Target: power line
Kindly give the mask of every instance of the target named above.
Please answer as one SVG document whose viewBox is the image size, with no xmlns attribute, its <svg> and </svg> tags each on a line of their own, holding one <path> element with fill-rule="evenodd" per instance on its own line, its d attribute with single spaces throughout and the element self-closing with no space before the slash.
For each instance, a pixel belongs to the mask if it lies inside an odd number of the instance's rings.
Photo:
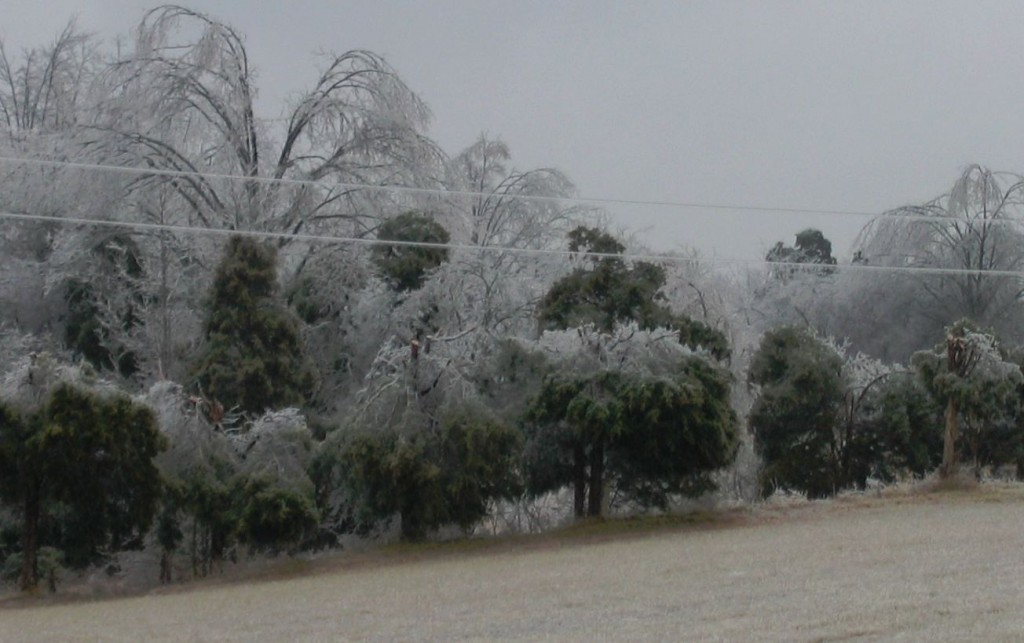
<svg viewBox="0 0 1024 643">
<path fill-rule="evenodd" d="M 549 196 L 525 194 L 501 194 L 501 198 L 537 202 L 606 205 L 620 205 L 744 212 L 766 212 L 786 214 L 808 214 L 836 216 L 881 217 L 934 222 L 938 220 L 962 220 L 954 216 L 920 215 L 891 212 L 885 215 L 875 212 L 852 210 L 802 208 L 697 202 L 588 197 Z M 195 171 L 137 167 L 58 160 L 32 159 L 17 157 L 0 156 L 0 163 L 68 168 L 103 172 L 175 177 L 199 177 L 211 179 L 269 184 L 324 187 L 325 183 L 321 180 L 249 176 Z M 336 182 L 328 185 L 337 188 L 419 195 L 470 197 L 479 198 L 494 197 L 494 193 L 481 191 L 387 185 L 377 185 L 354 182 Z"/>
<path fill-rule="evenodd" d="M 546 256 L 612 258 L 655 263 L 730 265 L 779 268 L 790 267 L 801 270 L 856 271 L 891 273 L 902 272 L 925 275 L 974 275 L 990 277 L 1024 278 L 1024 271 L 967 269 L 918 266 L 883 266 L 867 264 L 849 264 L 837 265 L 724 258 L 690 258 L 677 255 L 655 254 L 622 254 L 598 252 L 577 252 L 559 249 L 542 249 L 394 240 L 249 230 L 238 230 L 140 222 L 120 221 L 9 212 L 0 212 L 0 219 L 24 222 L 41 222 L 77 225 L 87 225 L 185 234 L 225 236 L 241 236 L 265 239 L 301 241 L 311 243 L 442 249 L 484 253 L 489 252 L 502 252 L 532 256 Z"/>
</svg>

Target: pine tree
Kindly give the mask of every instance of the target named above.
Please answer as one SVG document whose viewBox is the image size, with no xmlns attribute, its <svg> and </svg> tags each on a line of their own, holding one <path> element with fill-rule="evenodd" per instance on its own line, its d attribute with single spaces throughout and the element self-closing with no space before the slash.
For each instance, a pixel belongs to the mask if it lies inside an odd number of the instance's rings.
<svg viewBox="0 0 1024 643">
<path fill-rule="evenodd" d="M 31 591 L 38 585 L 43 547 L 58 544 L 67 563 L 81 567 L 95 559 L 100 551 L 117 551 L 140 539 L 152 522 L 162 483 L 153 459 L 167 445 L 151 410 L 136 404 L 124 396 L 105 397 L 64 383 L 55 388 L 42 408 L 24 416 L 0 405 L 0 498 L 17 510 L 22 523 L 20 587 Z M 56 517 L 58 530 L 44 533 L 43 524 Z"/>
<path fill-rule="evenodd" d="M 417 290 L 423 285 L 428 273 L 448 260 L 449 254 L 447 248 L 420 246 L 382 245 L 373 246 L 372 253 L 373 262 L 394 290 L 401 292 Z M 378 240 L 436 244 L 447 244 L 451 238 L 446 229 L 429 217 L 415 212 L 407 212 L 383 223 L 378 230 Z"/>
<path fill-rule="evenodd" d="M 267 410 L 302 404 L 314 387 L 315 379 L 312 368 L 303 355 L 298 322 L 277 297 L 276 254 L 273 249 L 249 238 L 232 237 L 215 275 L 209 298 L 209 314 L 205 327 L 206 345 L 194 369 L 197 381 L 206 395 L 227 408 L 237 407 L 244 412 L 257 414 Z"/>
<path fill-rule="evenodd" d="M 614 477 L 624 493 L 645 504 L 664 505 L 671 494 L 701 491 L 710 485 L 706 474 L 732 461 L 736 451 L 736 419 L 729 407 L 728 380 L 718 366 L 681 349 L 669 369 L 651 371 L 599 364 L 588 370 L 558 369 L 546 378 L 526 415 L 531 428 L 527 448 L 528 485 L 533 493 L 544 493 L 570 483 L 574 488 L 574 511 L 577 517 L 601 515 L 605 480 Z M 722 333 L 697 321 L 671 313 L 661 292 L 666 279 L 664 268 L 649 262 L 626 262 L 624 244 L 600 229 L 580 227 L 569 232 L 569 250 L 587 254 L 579 267 L 553 285 L 538 305 L 539 328 L 550 331 L 575 329 L 581 340 L 590 333 L 584 329 L 592 325 L 597 336 L 595 347 L 627 324 L 642 330 L 671 329 L 684 346 L 705 348 L 716 359 L 727 359 L 730 346 Z M 685 444 L 700 444 L 701 455 L 660 459 L 657 455 L 686 453 Z"/>
</svg>

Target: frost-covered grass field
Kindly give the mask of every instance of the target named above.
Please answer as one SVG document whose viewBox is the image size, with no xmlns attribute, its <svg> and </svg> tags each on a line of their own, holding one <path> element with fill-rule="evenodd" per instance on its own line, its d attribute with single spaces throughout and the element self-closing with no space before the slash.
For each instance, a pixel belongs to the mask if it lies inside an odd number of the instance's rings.
<svg viewBox="0 0 1024 643">
<path fill-rule="evenodd" d="M 606 524 L 535 538 L 385 550 L 318 561 L 294 576 L 296 570 L 278 569 L 275 578 L 177 587 L 159 594 L 99 601 L 34 605 L 9 600 L 0 610 L 0 640 L 268 640 L 565 639 L 883 640 L 1017 640 L 1024 630 L 1024 487 L 996 485 L 965 491 L 924 494 L 904 493 L 882 498 L 851 498 L 825 503 L 782 503 L 748 511 L 729 512 L 704 520 Z"/>
</svg>

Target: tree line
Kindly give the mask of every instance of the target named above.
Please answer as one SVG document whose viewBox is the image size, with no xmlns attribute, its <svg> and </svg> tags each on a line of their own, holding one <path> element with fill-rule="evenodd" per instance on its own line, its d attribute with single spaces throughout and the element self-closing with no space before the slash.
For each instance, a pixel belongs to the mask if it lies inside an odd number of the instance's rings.
<svg viewBox="0 0 1024 643">
<path fill-rule="evenodd" d="M 452 156 L 428 138 L 429 110 L 382 57 L 365 50 L 326 55 L 283 119 L 260 119 L 252 102 L 257 90 L 241 33 L 212 16 L 177 5 L 147 11 L 132 40 L 113 51 L 71 25 L 51 44 L 12 57 L 0 46 L 0 152 L 25 159 L 68 159 L 73 165 L 19 165 L 0 175 L 0 210 L 46 215 L 47 222 L 0 221 L 0 551 L 4 574 L 26 588 L 58 581 L 59 570 L 113 562 L 117 551 L 143 548 L 158 554 L 160 581 L 210 574 L 238 555 L 335 546 L 395 529 L 403 539 L 424 539 L 445 527 L 468 532 L 487 519 L 542 528 L 537 509 L 549 498 L 565 498 L 565 513 L 577 518 L 606 516 L 610 509 L 668 510 L 680 499 L 727 487 L 745 499 L 784 488 L 819 498 L 874 481 L 957 471 L 960 460 L 980 469 L 1021 463 L 1021 377 L 1019 292 L 1021 178 L 972 166 L 936 201 L 883 213 L 865 227 L 848 262 L 839 263 L 824 232 L 809 229 L 767 251 L 768 268 L 735 275 L 712 269 L 692 253 L 664 263 L 631 260 L 637 241 L 607 232 L 606 213 L 572 205 L 573 184 L 557 169 L 517 169 L 507 144 L 485 135 Z M 97 172 L 90 165 L 126 166 L 134 172 Z M 120 224 L 84 226 L 61 218 Z M 937 269 L 884 273 L 870 268 Z"/>
<path fill-rule="evenodd" d="M 708 475 L 732 462 L 739 440 L 737 417 L 729 402 L 729 376 L 721 361 L 728 347 L 720 334 L 688 318 L 674 316 L 658 299 L 665 275 L 657 266 L 606 256 L 588 259 L 552 286 L 539 306 L 538 323 L 551 329 L 534 340 L 496 338 L 492 354 L 456 368 L 413 340 L 384 358 L 343 422 L 315 436 L 300 422 L 274 425 L 274 410 L 303 405 L 313 394 L 311 367 L 301 347 L 298 317 L 277 290 L 277 249 L 252 238 L 231 237 L 210 288 L 202 348 L 194 361 L 194 378 L 204 397 L 173 394 L 172 409 L 157 402 L 167 383 L 141 399 L 87 385 L 91 374 L 74 380 L 52 355 L 35 356 L 10 380 L 0 420 L 0 479 L 9 520 L 5 533 L 5 563 L 24 589 L 32 589 L 55 563 L 41 564 L 40 551 L 49 551 L 70 567 L 89 565 L 120 549 L 153 545 L 161 550 L 161 580 L 171 580 L 175 551 L 185 549 L 193 576 L 208 574 L 238 545 L 257 551 L 333 545 L 342 533 L 365 533 L 395 518 L 404 539 L 419 540 L 446 524 L 471 529 L 498 503 L 573 488 L 575 516 L 603 516 L 609 487 L 638 506 L 665 507 L 672 496 L 698 493 L 714 486 Z M 438 268 L 433 249 L 406 248 L 403 262 L 382 251 L 376 265 L 393 289 L 407 288 L 411 264 L 423 275 Z M 621 253 L 617 240 L 597 229 L 580 227 L 570 235 L 578 252 Z M 412 229 L 422 229 L 422 220 L 408 215 Z M 693 336 L 713 338 L 705 349 Z M 158 411 L 171 426 L 160 427 Z"/>
</svg>

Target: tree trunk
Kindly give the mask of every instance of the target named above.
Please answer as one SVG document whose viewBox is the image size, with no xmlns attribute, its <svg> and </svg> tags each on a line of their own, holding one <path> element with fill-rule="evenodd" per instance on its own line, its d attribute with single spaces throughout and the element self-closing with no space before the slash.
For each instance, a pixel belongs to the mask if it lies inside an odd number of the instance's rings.
<svg viewBox="0 0 1024 643">
<path fill-rule="evenodd" d="M 584 446 L 580 443 L 577 443 L 574 448 L 573 457 L 574 499 L 574 517 L 581 518 L 585 516 L 586 494 L 586 462 Z"/>
<path fill-rule="evenodd" d="M 172 370 L 172 353 L 171 339 L 172 335 L 169 305 L 170 295 L 169 276 L 169 254 L 165 235 L 160 236 L 160 287 L 159 292 L 160 318 L 160 333 L 159 362 L 160 371 L 159 376 L 163 379 L 172 379 L 177 375 L 176 370 Z"/>
<path fill-rule="evenodd" d="M 163 549 L 161 554 L 160 563 L 160 583 L 164 584 L 172 582 L 172 576 L 171 551 L 167 549 Z"/>
<path fill-rule="evenodd" d="M 219 573 L 223 573 L 223 563 L 225 550 L 227 547 L 227 538 L 222 527 L 214 529 L 211 526 L 209 534 L 210 549 L 209 549 L 207 573 L 212 575 L 216 569 Z"/>
<path fill-rule="evenodd" d="M 212 565 L 212 530 L 207 526 L 203 526 L 201 533 L 201 545 L 200 568 L 201 576 L 205 577 L 210 574 Z"/>
<path fill-rule="evenodd" d="M 198 521 L 193 517 L 192 523 L 191 546 L 192 579 L 196 579 L 199 575 L 199 559 L 198 526 Z"/>
<path fill-rule="evenodd" d="M 951 398 L 948 402 L 945 417 L 945 428 L 943 458 L 940 468 L 940 478 L 944 479 L 948 479 L 956 475 L 958 468 L 958 461 L 956 449 L 956 443 L 959 431 L 958 414 L 958 405 L 955 399 Z"/>
<path fill-rule="evenodd" d="M 38 565 L 37 558 L 39 543 L 39 521 L 41 508 L 38 487 L 33 484 L 26 495 L 24 507 L 24 524 L 22 538 L 22 553 L 23 557 L 22 566 L 19 582 L 20 589 L 24 591 L 35 589 L 38 584 Z"/>
<path fill-rule="evenodd" d="M 603 442 L 597 442 L 593 447 L 591 451 L 589 490 L 588 517 L 598 517 L 602 515 L 603 493 L 604 451 L 604 446 Z"/>
<path fill-rule="evenodd" d="M 854 422 L 853 418 L 855 410 L 851 408 L 848 415 L 843 443 L 841 446 L 839 485 L 836 486 L 845 487 L 850 481 L 851 475 L 850 468 L 851 450 L 852 446 L 853 426 Z"/>
</svg>

